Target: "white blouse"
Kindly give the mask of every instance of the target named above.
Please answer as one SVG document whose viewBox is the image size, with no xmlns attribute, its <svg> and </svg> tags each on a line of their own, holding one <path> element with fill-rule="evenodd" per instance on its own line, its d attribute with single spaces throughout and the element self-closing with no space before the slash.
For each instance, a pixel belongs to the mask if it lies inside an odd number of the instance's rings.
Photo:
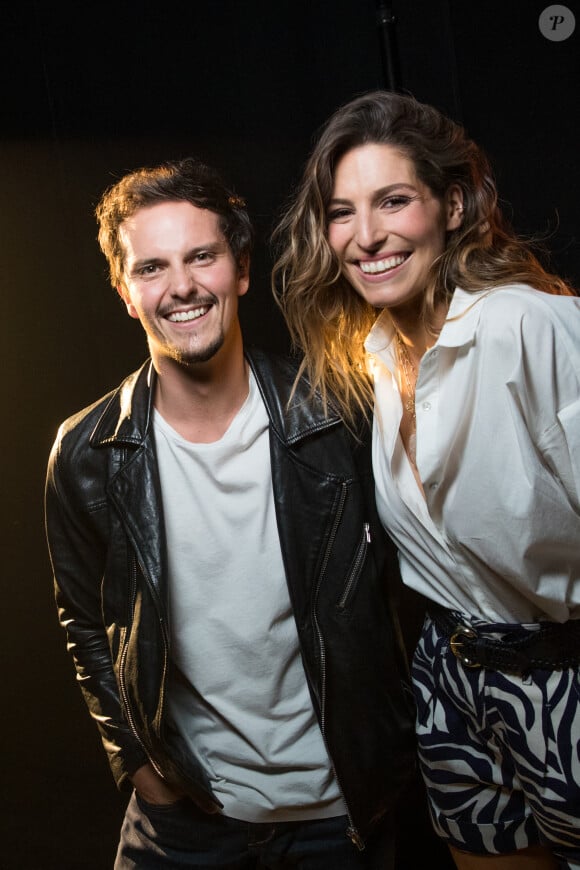
<svg viewBox="0 0 580 870">
<path fill-rule="evenodd" d="M 560 621 L 580 617 L 580 298 L 548 295 L 524 285 L 511 285 L 477 293 L 456 290 L 440 339 L 422 358 L 416 387 L 417 465 L 425 496 L 419 489 L 398 432 L 403 410 L 396 377 L 394 331 L 387 311 L 381 314 L 366 340 L 375 379 L 376 399 L 373 450 L 377 500 L 381 520 L 399 548 L 403 582 L 440 605 L 494 622 L 534 622 L 544 618 Z"/>
</svg>

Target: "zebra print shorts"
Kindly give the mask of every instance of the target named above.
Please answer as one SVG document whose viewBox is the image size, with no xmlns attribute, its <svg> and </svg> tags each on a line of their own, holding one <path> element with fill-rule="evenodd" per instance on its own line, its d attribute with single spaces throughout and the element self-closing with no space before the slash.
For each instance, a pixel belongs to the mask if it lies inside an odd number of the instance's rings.
<svg viewBox="0 0 580 870">
<path fill-rule="evenodd" d="M 477 854 L 502 854 L 542 842 L 563 862 L 562 867 L 580 868 L 580 668 L 557 671 L 537 670 L 524 678 L 481 668 L 465 668 L 449 649 L 449 643 L 427 616 L 413 662 L 413 679 L 417 710 L 417 728 L 420 763 L 427 790 L 434 827 L 438 835 L 457 848 Z M 485 624 L 485 633 L 499 639 L 508 626 Z M 470 620 L 475 628 L 484 624 Z"/>
</svg>

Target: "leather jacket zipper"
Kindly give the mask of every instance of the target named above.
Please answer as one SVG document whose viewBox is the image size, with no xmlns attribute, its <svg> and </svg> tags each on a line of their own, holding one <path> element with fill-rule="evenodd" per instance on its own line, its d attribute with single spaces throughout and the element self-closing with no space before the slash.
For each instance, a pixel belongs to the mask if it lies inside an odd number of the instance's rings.
<svg viewBox="0 0 580 870">
<path fill-rule="evenodd" d="M 366 556 L 368 545 L 371 539 L 369 522 L 364 522 L 362 535 L 352 568 L 346 583 L 343 593 L 337 605 L 338 609 L 344 610 L 346 607 L 352 592 L 355 587 L 360 575 Z"/>
<path fill-rule="evenodd" d="M 121 696 L 123 700 L 126 718 L 133 735 L 147 755 L 149 762 L 160 777 L 165 778 L 157 764 L 151 757 L 138 732 L 135 722 L 130 703 L 125 680 L 125 666 L 128 647 L 127 639 L 122 650 L 119 672 L 119 683 Z M 135 598 L 136 598 L 138 564 L 136 556 L 133 556 L 131 575 L 130 616 L 126 638 L 128 638 L 133 627 Z M 163 631 L 164 641 L 164 653 L 165 663 L 167 660 L 167 646 L 165 638 L 165 633 Z"/>
<path fill-rule="evenodd" d="M 151 755 L 139 734 L 132 711 L 125 680 L 125 668 L 128 646 L 126 639 L 121 655 L 119 671 L 119 688 L 124 707 L 126 719 L 132 734 L 147 756 L 148 761 L 161 778 L 165 780 L 165 775 L 155 760 Z M 134 609 L 137 585 L 137 573 L 139 569 L 137 558 L 134 554 L 132 563 L 131 574 L 130 605 L 130 616 L 128 622 L 128 629 L 132 629 L 134 616 Z M 166 630 L 163 622 L 160 618 L 161 631 L 163 636 L 164 652 L 164 674 L 167 670 L 168 652 L 168 646 Z M 159 702 L 162 710 L 164 706 L 164 690 L 165 682 L 163 678 Z M 221 809 L 221 805 L 213 799 L 212 795 L 209 795 L 217 809 Z M 126 638 L 129 638 L 130 630 L 126 634 Z M 182 774 L 185 781 L 187 776 Z M 140 572 L 144 575 L 142 567 Z"/>
<path fill-rule="evenodd" d="M 312 614 L 319 647 L 320 659 L 320 698 L 321 718 L 320 725 L 323 738 L 326 745 L 326 654 L 324 640 L 317 616 L 317 606 L 320 587 L 325 576 L 328 563 L 343 513 L 347 495 L 347 484 L 343 482 L 336 512 L 317 583 L 313 600 Z M 337 773 L 334 767 L 331 754 L 327 746 L 328 753 L 332 764 L 340 793 L 344 803 L 349 824 L 346 831 L 347 836 L 360 851 L 364 850 L 365 844 L 354 825 L 350 811 Z"/>
<path fill-rule="evenodd" d="M 130 611 L 126 635 L 121 657 L 119 671 L 119 682 L 120 690 L 124 705 L 126 718 L 130 728 L 133 734 L 144 750 L 145 748 L 137 730 L 129 701 L 125 678 L 125 666 L 128 647 L 128 638 L 133 627 L 134 609 L 136 595 L 137 579 L 137 561 L 133 556 L 131 575 L 130 602 Z"/>
</svg>

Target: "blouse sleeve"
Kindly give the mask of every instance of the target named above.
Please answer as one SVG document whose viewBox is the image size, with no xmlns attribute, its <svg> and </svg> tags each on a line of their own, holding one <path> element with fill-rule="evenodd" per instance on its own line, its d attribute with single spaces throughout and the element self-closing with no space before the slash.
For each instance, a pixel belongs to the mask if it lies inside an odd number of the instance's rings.
<svg viewBox="0 0 580 870">
<path fill-rule="evenodd" d="M 526 349 L 525 386 L 527 403 L 530 416 L 528 423 L 532 429 L 537 447 L 545 462 L 561 483 L 575 511 L 580 514 L 580 299 L 573 297 L 548 297 L 544 299 L 540 310 L 534 309 L 522 318 L 522 340 Z"/>
</svg>

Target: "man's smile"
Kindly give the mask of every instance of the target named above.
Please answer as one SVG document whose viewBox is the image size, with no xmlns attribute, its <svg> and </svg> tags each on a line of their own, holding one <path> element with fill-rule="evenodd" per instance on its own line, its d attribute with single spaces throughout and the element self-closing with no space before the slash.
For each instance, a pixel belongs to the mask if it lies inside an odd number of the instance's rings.
<svg viewBox="0 0 580 870">
<path fill-rule="evenodd" d="M 176 311 L 164 316 L 171 322 L 185 322 L 194 320 L 199 318 L 206 314 L 209 311 L 210 305 L 206 305 L 183 311 Z"/>
</svg>

